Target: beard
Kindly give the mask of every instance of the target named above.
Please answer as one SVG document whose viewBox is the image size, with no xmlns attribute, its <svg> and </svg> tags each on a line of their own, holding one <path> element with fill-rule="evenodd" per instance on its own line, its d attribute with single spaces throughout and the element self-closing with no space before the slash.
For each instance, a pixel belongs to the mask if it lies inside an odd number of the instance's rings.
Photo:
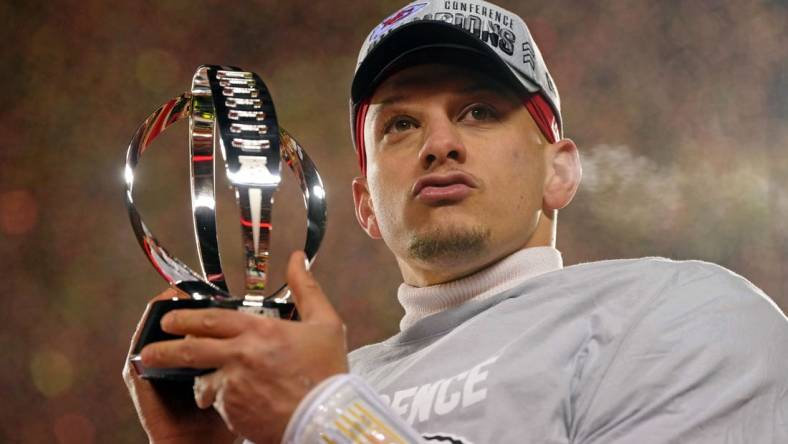
<svg viewBox="0 0 788 444">
<path fill-rule="evenodd" d="M 491 235 L 491 229 L 481 226 L 471 228 L 439 227 L 428 232 L 415 235 L 411 238 L 408 248 L 411 258 L 428 262 L 434 262 L 451 261 L 465 257 L 473 256 L 482 253 L 486 248 Z"/>
</svg>

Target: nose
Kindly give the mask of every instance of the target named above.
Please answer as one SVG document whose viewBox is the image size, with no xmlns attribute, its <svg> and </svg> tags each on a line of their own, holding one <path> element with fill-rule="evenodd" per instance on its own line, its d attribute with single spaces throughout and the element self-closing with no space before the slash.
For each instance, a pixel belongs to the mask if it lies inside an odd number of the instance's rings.
<svg viewBox="0 0 788 444">
<path fill-rule="evenodd" d="M 426 129 L 426 136 L 419 154 L 419 159 L 422 166 L 425 170 L 433 169 L 451 160 L 460 163 L 466 162 L 467 151 L 463 143 L 461 136 L 451 120 L 447 118 L 431 122 Z"/>
</svg>

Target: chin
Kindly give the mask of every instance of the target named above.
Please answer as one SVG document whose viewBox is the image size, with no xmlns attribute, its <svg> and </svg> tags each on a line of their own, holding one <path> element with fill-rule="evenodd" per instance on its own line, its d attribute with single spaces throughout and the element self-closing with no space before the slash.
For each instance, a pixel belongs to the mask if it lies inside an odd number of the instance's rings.
<svg viewBox="0 0 788 444">
<path fill-rule="evenodd" d="M 413 259 L 424 262 L 435 263 L 450 263 L 463 262 L 483 254 L 487 251 L 491 235 L 491 231 L 488 227 L 480 225 L 461 226 L 455 225 L 442 225 L 430 229 L 425 232 L 415 234 L 409 239 L 408 250 L 409 256 Z"/>
</svg>

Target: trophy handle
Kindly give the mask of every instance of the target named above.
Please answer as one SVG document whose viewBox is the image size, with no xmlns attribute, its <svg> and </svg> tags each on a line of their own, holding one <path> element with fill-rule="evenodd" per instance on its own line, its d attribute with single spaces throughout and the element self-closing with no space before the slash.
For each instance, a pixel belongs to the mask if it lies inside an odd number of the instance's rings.
<svg viewBox="0 0 788 444">
<path fill-rule="evenodd" d="M 188 294 L 195 299 L 204 299 L 214 297 L 223 299 L 232 297 L 227 291 L 203 279 L 201 275 L 197 273 L 176 257 L 168 252 L 158 241 L 142 219 L 134 203 L 133 197 L 134 171 L 143 153 L 158 136 L 171 125 L 187 116 L 190 111 L 191 94 L 185 93 L 168 101 L 148 117 L 138 128 L 129 145 L 126 156 L 124 200 L 135 235 L 146 256 L 159 274 L 170 283 Z"/>
<path fill-rule="evenodd" d="M 298 143 L 285 129 L 281 127 L 281 145 L 282 157 L 297 178 L 304 198 L 304 202 L 307 212 L 307 234 L 304 247 L 305 253 L 310 266 L 314 260 L 326 230 L 327 212 L 325 189 L 321 178 L 316 167 L 306 152 Z"/>
</svg>

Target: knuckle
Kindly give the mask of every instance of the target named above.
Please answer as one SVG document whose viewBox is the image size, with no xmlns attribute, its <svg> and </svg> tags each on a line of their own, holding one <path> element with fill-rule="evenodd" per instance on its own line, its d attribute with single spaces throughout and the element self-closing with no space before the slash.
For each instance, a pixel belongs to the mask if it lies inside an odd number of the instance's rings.
<svg viewBox="0 0 788 444">
<path fill-rule="evenodd" d="M 255 364 L 255 359 L 252 353 L 249 350 L 245 349 L 239 354 L 238 360 L 239 364 L 244 367 L 253 367 Z"/>
<path fill-rule="evenodd" d="M 254 320 L 254 331 L 258 334 L 265 337 L 269 337 L 273 336 L 277 334 L 277 329 L 274 322 L 270 318 L 259 316 Z"/>
<path fill-rule="evenodd" d="M 248 381 L 239 374 L 240 372 L 235 371 L 225 376 L 223 387 L 224 394 L 223 401 L 225 405 L 229 405 L 240 396 L 243 395 L 248 388 Z"/>
<path fill-rule="evenodd" d="M 238 363 L 242 367 L 254 367 L 255 363 L 255 358 L 254 354 L 246 344 L 241 344 L 235 348 L 235 351 L 233 355 L 234 361 Z M 233 375 L 227 377 L 226 382 L 229 384 L 233 382 L 237 378 Z"/>
<path fill-rule="evenodd" d="M 215 329 L 217 324 L 217 317 L 216 313 L 212 312 L 206 312 L 202 319 L 201 323 L 203 327 L 206 331 L 211 331 Z"/>
<path fill-rule="evenodd" d="M 188 337 L 183 340 L 180 349 L 180 359 L 186 366 L 193 364 L 195 360 L 195 347 L 194 340 Z"/>
</svg>

